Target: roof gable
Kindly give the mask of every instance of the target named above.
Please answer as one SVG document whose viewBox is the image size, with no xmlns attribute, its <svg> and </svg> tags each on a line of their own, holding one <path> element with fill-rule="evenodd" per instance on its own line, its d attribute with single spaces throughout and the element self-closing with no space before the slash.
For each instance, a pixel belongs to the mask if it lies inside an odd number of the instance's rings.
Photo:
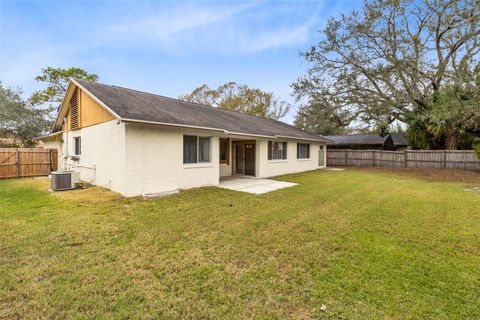
<svg viewBox="0 0 480 320">
<path fill-rule="evenodd" d="M 72 79 L 69 83 L 65 95 L 61 104 L 59 107 L 56 119 L 53 127 L 52 132 L 56 132 L 61 130 L 65 118 L 68 116 L 70 108 L 70 101 L 76 89 L 80 89 L 79 95 L 84 96 L 85 103 L 92 109 L 97 109 L 92 112 L 103 115 L 105 119 L 107 114 L 114 118 L 121 118 L 116 114 L 98 99 L 87 90 L 80 85 L 77 80 Z M 89 125 L 95 124 L 95 119 L 86 119 Z M 98 110 L 100 107 L 103 110 Z"/>
</svg>

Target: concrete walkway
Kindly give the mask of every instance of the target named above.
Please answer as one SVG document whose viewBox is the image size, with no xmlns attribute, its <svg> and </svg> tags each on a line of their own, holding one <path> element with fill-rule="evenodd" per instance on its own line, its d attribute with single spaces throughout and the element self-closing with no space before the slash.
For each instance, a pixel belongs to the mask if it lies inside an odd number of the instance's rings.
<svg viewBox="0 0 480 320">
<path fill-rule="evenodd" d="M 253 177 L 235 176 L 231 176 L 229 177 L 224 177 L 220 179 L 220 183 L 218 187 L 227 189 L 237 191 L 245 192 L 255 194 L 261 194 L 297 185 L 296 183 L 292 183 L 288 182 L 278 181 L 267 179 L 262 179 Z"/>
</svg>

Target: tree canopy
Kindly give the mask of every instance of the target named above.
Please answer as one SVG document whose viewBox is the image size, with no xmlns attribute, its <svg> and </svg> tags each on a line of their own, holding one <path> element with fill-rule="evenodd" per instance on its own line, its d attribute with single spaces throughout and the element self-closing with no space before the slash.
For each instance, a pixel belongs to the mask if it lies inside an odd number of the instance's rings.
<svg viewBox="0 0 480 320">
<path fill-rule="evenodd" d="M 28 102 L 23 100 L 21 96 L 22 93 L 20 89 L 14 89 L 4 86 L 0 81 L 0 135 L 12 135 L 21 144 L 28 147 L 35 145 L 33 138 L 37 137 L 47 130 L 48 130 L 50 124 L 48 120 L 46 119 L 44 110 L 38 109 Z"/>
<path fill-rule="evenodd" d="M 38 109 L 44 110 L 50 124 L 52 125 L 58 109 L 66 93 L 70 79 L 80 79 L 95 82 L 99 79 L 96 74 L 92 74 L 78 67 L 71 67 L 66 69 L 60 68 L 47 67 L 42 69 L 40 74 L 35 79 L 35 80 L 46 84 L 46 88 L 34 92 L 29 99 L 30 103 Z"/>
<path fill-rule="evenodd" d="M 81 68 L 75 67 L 71 67 L 66 69 L 60 68 L 47 67 L 42 69 L 40 74 L 35 79 L 36 81 L 46 83 L 47 87 L 41 90 L 35 91 L 32 95 L 30 99 L 33 104 L 38 105 L 47 103 L 51 107 L 55 108 L 59 106 L 67 90 L 69 81 L 72 79 L 80 79 L 95 82 L 99 79 L 96 74 L 91 74 Z"/>
<path fill-rule="evenodd" d="M 0 134 L 7 134 L 11 135 L 21 143 L 26 146 L 32 146 L 36 144 L 32 139 L 48 132 L 52 125 L 53 119 L 55 115 L 53 111 L 57 109 L 62 101 L 68 87 L 69 80 L 73 78 L 82 79 L 90 81 L 97 81 L 98 76 L 79 68 L 73 67 L 67 69 L 48 67 L 41 70 L 41 74 L 34 79 L 47 84 L 46 89 L 35 91 L 28 100 L 22 99 L 22 90 L 3 86 L 0 81 Z"/>
<path fill-rule="evenodd" d="M 305 119 L 322 116 L 334 127 L 342 128 L 359 121 L 367 125 L 386 128 L 396 120 L 413 125 L 421 118 L 433 121 L 424 127 L 431 132 L 433 137 L 441 137 L 448 148 L 456 147 L 455 141 L 463 123 L 465 112 L 470 121 L 476 121 L 480 112 L 478 104 L 460 102 L 454 97 L 469 96 L 471 100 L 479 97 L 471 92 L 479 89 L 474 70 L 478 69 L 480 46 L 480 11 L 478 1 L 474 0 L 372 0 L 364 2 L 363 11 L 341 16 L 337 19 L 331 18 L 322 32 L 320 42 L 302 55 L 310 65 L 307 74 L 292 84 L 297 100 L 307 100 L 300 110 L 296 119 Z M 453 113 L 461 115 L 458 121 L 442 121 Z M 299 125 L 311 130 L 312 122 L 299 120 Z M 433 123 L 443 123 L 436 129 L 432 128 Z M 322 133 L 323 128 L 312 128 Z M 458 102 L 451 105 L 452 99 Z"/>
<path fill-rule="evenodd" d="M 179 98 L 186 101 L 192 102 L 228 110 L 240 112 L 273 119 L 279 119 L 283 117 L 287 114 L 291 107 L 287 102 L 276 99 L 272 92 L 267 92 L 254 88 L 250 88 L 245 85 L 239 85 L 235 82 L 228 82 L 215 89 L 210 88 L 208 85 L 204 84 L 194 89 L 190 94 L 182 95 Z"/>
</svg>

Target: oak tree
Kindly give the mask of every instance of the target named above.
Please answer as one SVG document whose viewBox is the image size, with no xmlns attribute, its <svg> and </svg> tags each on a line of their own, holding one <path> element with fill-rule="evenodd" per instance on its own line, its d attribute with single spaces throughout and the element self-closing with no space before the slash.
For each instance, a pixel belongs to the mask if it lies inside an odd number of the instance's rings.
<svg viewBox="0 0 480 320">
<path fill-rule="evenodd" d="M 202 85 L 193 90 L 190 94 L 182 95 L 179 98 L 183 100 L 219 108 L 274 119 L 279 119 L 283 117 L 287 114 L 291 107 L 287 102 L 277 99 L 271 92 L 267 92 L 254 88 L 250 88 L 245 85 L 239 85 L 234 82 L 228 82 L 215 89 L 211 88 L 205 84 Z"/>
<path fill-rule="evenodd" d="M 444 89 L 453 85 L 463 86 L 471 80 L 467 76 L 479 64 L 480 18 L 479 2 L 475 0 L 370 0 L 365 2 L 362 11 L 330 19 L 322 32 L 320 42 L 302 55 L 310 65 L 306 75 L 297 80 L 293 85 L 295 95 L 299 101 L 305 98 L 306 102 L 299 110 L 298 117 L 305 118 L 321 115 L 336 126 L 345 127 L 354 122 L 360 122 L 378 127 L 387 127 L 396 120 L 407 123 L 418 120 L 417 116 L 432 113 L 440 106 L 436 97 L 447 94 Z M 455 129 L 451 128 L 452 123 L 445 122 L 443 133 L 451 132 L 446 139 L 446 147 L 451 148 L 455 146 Z"/>
</svg>

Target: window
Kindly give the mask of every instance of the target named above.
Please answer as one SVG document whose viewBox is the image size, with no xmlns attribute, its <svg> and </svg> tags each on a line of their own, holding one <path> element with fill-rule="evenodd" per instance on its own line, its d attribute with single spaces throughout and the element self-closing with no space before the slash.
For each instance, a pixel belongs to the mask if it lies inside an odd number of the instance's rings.
<svg viewBox="0 0 480 320">
<path fill-rule="evenodd" d="M 74 155 L 81 155 L 81 137 L 75 137 L 74 140 Z"/>
<path fill-rule="evenodd" d="M 268 141 L 268 160 L 283 160 L 287 159 L 287 142 L 272 141 Z"/>
<path fill-rule="evenodd" d="M 201 163 L 210 162 L 210 137 L 204 137 L 192 136 L 184 135 L 183 148 L 183 164 Z"/>
<path fill-rule="evenodd" d="M 200 137 L 198 138 L 199 144 L 199 157 L 198 162 L 210 162 L 210 138 L 208 137 Z"/>
<path fill-rule="evenodd" d="M 220 159 L 219 159 L 221 164 L 229 164 L 229 141 L 230 140 L 221 138 L 220 141 L 220 150 L 219 155 Z"/>
<path fill-rule="evenodd" d="M 310 157 L 310 144 L 298 143 L 297 144 L 297 159 L 309 159 Z"/>
</svg>

